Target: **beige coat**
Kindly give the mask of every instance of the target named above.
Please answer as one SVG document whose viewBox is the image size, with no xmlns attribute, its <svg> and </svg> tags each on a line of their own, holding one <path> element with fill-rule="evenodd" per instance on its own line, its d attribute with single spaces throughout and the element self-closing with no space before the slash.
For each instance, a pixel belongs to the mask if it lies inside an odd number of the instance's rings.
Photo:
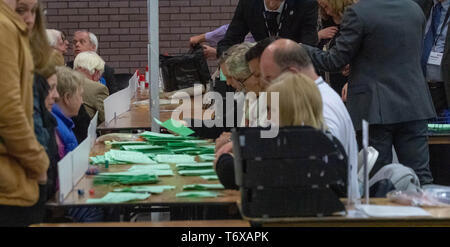
<svg viewBox="0 0 450 247">
<path fill-rule="evenodd" d="M 109 96 L 108 88 L 99 82 L 91 81 L 93 80 L 86 79 L 83 83 L 83 87 L 84 91 L 83 96 L 83 100 L 85 108 L 91 119 L 94 117 L 96 112 L 98 111 L 98 124 L 102 123 L 105 119 L 104 110 L 104 105 L 103 101 Z"/>
<path fill-rule="evenodd" d="M 0 1 L 0 124 L 0 205 L 23 206 L 31 206 L 36 204 L 39 196 L 38 177 L 47 172 L 49 161 L 45 150 L 38 142 L 35 136 L 32 116 L 33 112 L 33 93 L 32 88 L 34 67 L 30 50 L 26 26 L 22 19 L 2 1 Z"/>
</svg>

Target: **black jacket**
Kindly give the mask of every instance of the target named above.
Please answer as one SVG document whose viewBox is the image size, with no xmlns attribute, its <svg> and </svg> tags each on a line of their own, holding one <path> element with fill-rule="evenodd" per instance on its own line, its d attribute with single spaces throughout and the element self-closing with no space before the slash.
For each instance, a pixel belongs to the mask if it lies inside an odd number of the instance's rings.
<svg viewBox="0 0 450 247">
<path fill-rule="evenodd" d="M 447 107 L 450 108 L 450 29 L 448 29 L 446 39 L 443 58 L 442 61 L 441 67 L 444 84 L 446 93 L 447 103 Z M 433 5 L 433 0 L 415 0 L 413 1 L 417 2 L 422 9 L 427 19 L 427 21 L 430 17 L 431 10 L 434 4 Z"/>
<path fill-rule="evenodd" d="M 264 4 L 264 0 L 240 0 L 231 23 L 223 40 L 218 43 L 217 53 L 218 57 L 225 51 L 232 46 L 243 42 L 246 35 L 250 32 L 256 41 L 262 40 L 269 37 L 263 14 L 265 10 Z M 295 41 L 311 45 L 316 45 L 318 40 L 317 33 L 318 7 L 316 0 L 286 0 L 287 8 L 283 13 L 281 18 L 282 22 L 282 26 L 279 37 L 287 38 Z"/>
<path fill-rule="evenodd" d="M 336 44 L 330 51 L 326 52 L 313 47 L 303 46 L 308 50 L 316 69 L 333 72 L 341 70 L 345 65 L 350 64 L 351 68 L 348 87 L 347 107 L 356 129 L 360 131 L 362 119 L 368 120 L 370 124 L 393 124 L 428 119 L 436 117 L 434 108 L 430 93 L 421 68 L 421 61 L 423 41 L 423 35 L 426 23 L 425 18 L 419 6 L 411 0 L 360 0 L 359 2 L 347 8 L 340 26 L 340 35 L 336 40 Z"/>
<path fill-rule="evenodd" d="M 44 147 L 49 158 L 50 163 L 47 172 L 48 179 L 46 189 L 47 187 L 46 195 L 47 199 L 53 198 L 56 193 L 57 175 L 58 174 L 57 167 L 57 163 L 60 159 L 56 142 L 55 129 L 57 126 L 57 122 L 53 115 L 45 108 L 45 99 L 49 92 L 49 86 L 47 80 L 38 74 L 35 74 L 33 87 L 35 100 L 34 101 L 34 109 L 35 133 L 40 144 Z"/>
<path fill-rule="evenodd" d="M 114 74 L 115 74 L 115 70 L 111 67 L 105 64 L 104 72 L 102 75 L 104 78 L 106 82 L 106 85 L 108 89 L 109 93 L 109 95 L 111 95 L 123 89 L 120 85 L 116 82 Z M 67 63 L 67 67 L 73 68 L 75 62 L 71 61 Z"/>
</svg>

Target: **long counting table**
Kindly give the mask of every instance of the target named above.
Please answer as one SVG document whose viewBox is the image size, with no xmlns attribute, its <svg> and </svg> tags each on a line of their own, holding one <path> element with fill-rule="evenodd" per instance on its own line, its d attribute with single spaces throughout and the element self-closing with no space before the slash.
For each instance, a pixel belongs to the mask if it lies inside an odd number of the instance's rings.
<svg viewBox="0 0 450 247">
<path fill-rule="evenodd" d="M 101 198 L 116 188 L 126 187 L 128 186 L 94 185 L 93 182 L 94 176 L 87 176 L 83 177 L 73 190 L 62 203 L 51 202 L 46 205 L 50 207 L 74 207 L 87 206 L 132 208 L 138 206 L 142 206 L 150 208 L 156 206 L 169 207 L 169 211 L 173 209 L 187 211 L 186 219 L 201 219 L 213 217 L 215 215 L 209 216 L 202 215 L 202 210 L 222 210 L 218 213 L 219 217 L 234 218 L 240 217 L 236 206 L 236 202 L 240 195 L 238 191 L 224 190 L 217 190 L 224 195 L 216 198 L 177 198 L 176 194 L 183 191 L 183 186 L 189 184 L 216 184 L 221 183 L 217 180 L 213 181 L 209 181 L 197 176 L 180 176 L 175 168 L 175 164 L 170 164 L 175 176 L 159 176 L 160 182 L 151 185 L 171 185 L 177 187 L 172 190 L 167 190 L 160 194 L 153 194 L 146 200 L 127 203 L 111 204 L 87 204 L 86 200 L 90 198 Z M 110 165 L 108 169 L 99 166 L 101 172 L 119 172 L 128 170 L 132 165 Z M 91 156 L 101 155 L 108 151 L 103 143 L 97 143 L 91 152 Z M 77 190 L 83 190 L 85 195 L 79 195 Z M 95 193 L 92 197 L 89 193 L 92 188 Z"/>
</svg>

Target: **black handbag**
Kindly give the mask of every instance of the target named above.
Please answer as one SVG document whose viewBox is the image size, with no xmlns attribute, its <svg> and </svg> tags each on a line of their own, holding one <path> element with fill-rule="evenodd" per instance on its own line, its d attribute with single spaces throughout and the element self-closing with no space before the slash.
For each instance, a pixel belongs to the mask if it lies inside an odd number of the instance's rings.
<svg viewBox="0 0 450 247">
<path fill-rule="evenodd" d="M 199 45 L 194 47 L 186 54 L 178 56 L 172 56 L 160 55 L 160 64 L 164 87 L 164 92 L 169 92 L 192 87 L 196 84 L 201 84 L 205 86 L 210 80 L 211 75 L 210 74 L 209 68 L 203 53 L 203 48 Z"/>
</svg>

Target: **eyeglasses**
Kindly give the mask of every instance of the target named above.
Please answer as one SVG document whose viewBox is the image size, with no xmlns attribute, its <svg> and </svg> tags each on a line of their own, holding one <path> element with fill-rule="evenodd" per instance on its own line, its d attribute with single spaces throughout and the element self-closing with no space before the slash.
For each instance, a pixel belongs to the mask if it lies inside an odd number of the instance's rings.
<svg viewBox="0 0 450 247">
<path fill-rule="evenodd" d="M 254 71 L 253 73 L 251 73 L 248 77 L 243 80 L 237 80 L 236 78 L 236 80 L 242 84 L 243 86 L 244 84 L 248 79 L 254 75 Z"/>
</svg>

